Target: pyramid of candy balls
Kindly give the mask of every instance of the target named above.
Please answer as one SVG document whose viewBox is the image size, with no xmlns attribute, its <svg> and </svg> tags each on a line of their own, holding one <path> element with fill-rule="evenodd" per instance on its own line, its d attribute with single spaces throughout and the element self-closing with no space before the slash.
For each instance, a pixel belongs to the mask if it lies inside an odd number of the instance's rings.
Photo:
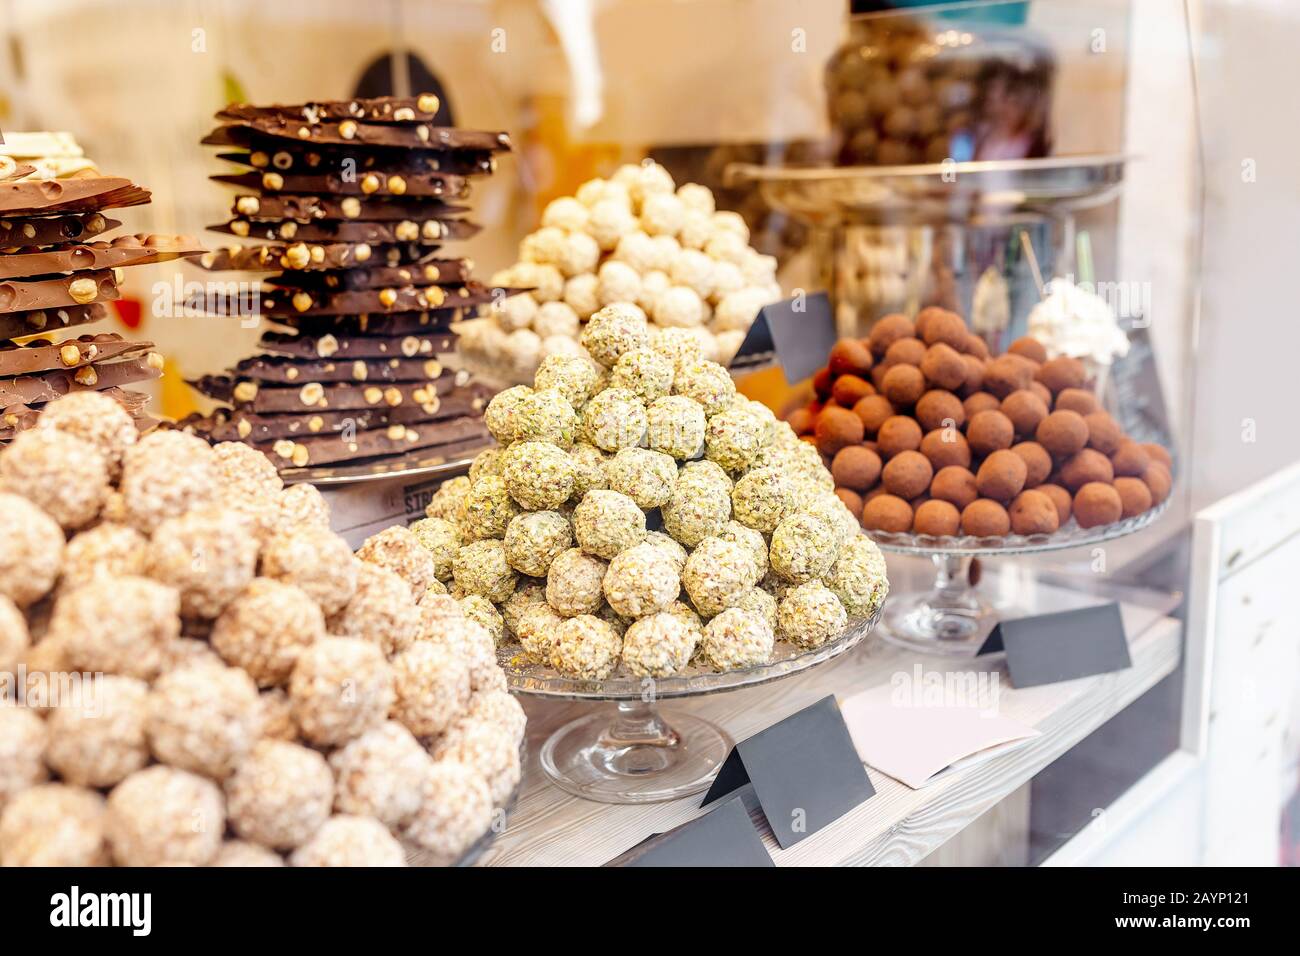
<svg viewBox="0 0 1300 956">
<path fill-rule="evenodd" d="M 0 865 L 116 865 L 323 866 L 454 862 L 485 832 L 519 780 L 524 714 L 506 689 L 489 634 L 445 595 L 426 593 L 426 566 L 406 559 L 401 538 L 381 535 L 355 555 L 329 528 L 328 506 L 313 485 L 283 486 L 270 460 L 244 443 L 209 444 L 180 430 L 154 431 L 138 439 L 128 412 L 106 395 L 89 392 L 59 400 L 0 454 L 0 518 L 7 542 L 0 552 L 0 697 L 0 802 Z"/>
<path fill-rule="evenodd" d="M 471 617 L 483 623 L 508 650 L 502 655 L 586 680 L 621 675 L 667 677 L 693 667 L 721 672 L 771 661 L 779 643 L 815 649 L 879 608 L 888 590 L 883 557 L 839 498 L 818 453 L 762 405 L 739 396 L 726 368 L 703 357 L 689 328 L 669 328 L 654 336 L 640 310 L 616 303 L 593 313 L 580 340 L 588 355 L 552 355 L 543 360 L 532 385 L 513 386 L 491 400 L 484 419 L 501 447 L 480 453 L 467 476 L 444 484 L 411 531 L 430 551 L 436 576 Z"/>
<path fill-rule="evenodd" d="M 820 451 L 831 468 L 837 494 L 869 531 L 947 536 L 1051 535 L 1071 520 L 1085 530 L 1142 514 L 1167 499 L 1172 485 L 1172 457 L 1162 445 L 1131 441 L 1087 386 L 1087 371 L 1079 359 L 1048 356 L 1043 345 L 1029 336 L 1013 342 L 1006 354 L 991 358 L 985 344 L 955 312 L 927 307 L 912 320 L 898 313 L 881 318 L 865 340 L 843 339 L 832 348 L 827 366 L 814 377 L 815 401 L 788 416 L 791 427 Z"/>
<path fill-rule="evenodd" d="M 521 241 L 519 262 L 491 278 L 494 285 L 533 290 L 501 301 L 490 315 L 461 324 L 458 348 L 471 365 L 500 380 L 529 383 L 544 357 L 582 355 L 581 326 L 601 307 L 622 302 L 646 317 L 651 329 L 676 328 L 688 330 L 706 359 L 728 365 L 761 307 L 782 297 L 775 276 L 777 261 L 750 248 L 748 227 L 738 213 L 717 210 L 709 188 L 691 182 L 677 188 L 667 169 L 649 160 L 639 165 L 623 165 L 610 180 L 594 179 L 582 184 L 575 197 L 556 198 L 544 210 L 541 227 Z"/>
</svg>

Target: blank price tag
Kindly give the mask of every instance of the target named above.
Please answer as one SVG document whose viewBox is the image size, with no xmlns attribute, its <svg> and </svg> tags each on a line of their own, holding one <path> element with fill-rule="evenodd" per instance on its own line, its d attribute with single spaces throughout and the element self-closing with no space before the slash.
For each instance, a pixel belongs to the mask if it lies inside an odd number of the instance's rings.
<svg viewBox="0 0 1300 956">
<path fill-rule="evenodd" d="M 826 292 L 801 295 L 762 307 L 735 357 L 742 360 L 746 357 L 774 351 L 788 383 L 793 384 L 808 378 L 826 364 L 829 352 L 837 340 L 837 335 L 832 307 Z"/>
<path fill-rule="evenodd" d="M 770 867 L 774 865 L 740 798 L 735 797 L 703 816 L 665 833 L 651 837 L 622 856 L 614 865 L 634 867 Z"/>
<path fill-rule="evenodd" d="M 1014 687 L 1021 688 L 1064 681 L 1126 669 L 1132 664 L 1118 603 L 1112 603 L 1055 613 L 1001 621 L 994 628 L 979 651 L 980 655 L 1005 650 L 1009 675 Z"/>
</svg>

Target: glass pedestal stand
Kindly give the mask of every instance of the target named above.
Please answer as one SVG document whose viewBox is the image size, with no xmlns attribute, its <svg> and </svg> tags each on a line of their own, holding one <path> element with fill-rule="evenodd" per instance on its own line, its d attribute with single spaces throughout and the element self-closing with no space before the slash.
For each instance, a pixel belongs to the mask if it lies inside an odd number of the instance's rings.
<svg viewBox="0 0 1300 956">
<path fill-rule="evenodd" d="M 705 791 L 735 743 L 720 727 L 686 710 L 670 707 L 660 710 L 660 701 L 706 695 L 758 685 L 796 674 L 841 655 L 859 643 L 874 627 L 880 615 L 850 623 L 836 639 L 810 651 L 778 640 L 770 663 L 716 674 L 693 664 L 681 673 L 662 679 L 642 678 L 619 671 L 606 680 L 588 681 L 567 677 L 544 665 L 526 662 L 519 645 L 507 645 L 498 652 L 511 692 L 544 698 L 599 703 L 599 707 L 563 725 L 550 736 L 539 752 L 543 772 L 560 788 L 582 798 L 604 803 L 635 804 L 670 801 Z"/>
<path fill-rule="evenodd" d="M 1084 529 L 1072 519 L 1056 533 L 1045 535 L 990 537 L 940 537 L 907 533 L 868 532 L 884 551 L 929 557 L 937 570 L 933 586 L 925 591 L 891 595 L 885 611 L 881 635 L 885 640 L 910 650 L 941 656 L 974 656 L 997 621 L 1034 614 L 1033 609 L 992 605 L 970 582 L 970 564 L 974 558 L 1025 555 L 1097 545 L 1138 531 L 1153 523 L 1167 508 L 1168 500 L 1151 510 L 1116 523 Z"/>
</svg>

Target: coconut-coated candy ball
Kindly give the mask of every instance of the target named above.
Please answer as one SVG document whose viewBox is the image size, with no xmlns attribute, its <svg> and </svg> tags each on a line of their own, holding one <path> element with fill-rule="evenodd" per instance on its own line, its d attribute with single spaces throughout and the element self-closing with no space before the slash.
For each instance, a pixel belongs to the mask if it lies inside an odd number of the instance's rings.
<svg viewBox="0 0 1300 956">
<path fill-rule="evenodd" d="M 471 686 L 469 668 L 464 658 L 448 646 L 421 640 L 396 656 L 392 665 L 396 698 L 392 706 L 392 716 L 414 734 L 423 737 L 439 734 L 454 722 L 468 706 Z"/>
<path fill-rule="evenodd" d="M 69 540 L 63 554 L 62 573 L 59 582 L 59 591 L 68 591 L 88 582 L 98 573 L 118 575 L 143 575 L 145 571 L 148 540 L 136 530 L 125 525 L 109 522 L 102 522 L 76 535 Z"/>
<path fill-rule="evenodd" d="M 612 559 L 604 576 L 602 586 L 604 595 L 613 611 L 625 618 L 641 618 L 665 609 L 679 595 L 681 588 L 679 573 L 654 545 L 640 544 L 622 552 Z"/>
<path fill-rule="evenodd" d="M 127 523 L 150 535 L 160 522 L 215 499 L 219 486 L 218 471 L 211 447 L 202 438 L 180 431 L 154 431 L 126 450 L 120 486 Z"/>
<path fill-rule="evenodd" d="M 704 408 L 706 415 L 713 415 L 726 409 L 736 397 L 735 383 L 726 369 L 717 363 L 706 360 L 679 367 L 673 383 L 673 394 L 685 396 L 699 403 Z"/>
<path fill-rule="evenodd" d="M 512 498 L 527 510 L 538 511 L 556 509 L 570 498 L 573 490 L 575 469 L 567 453 L 547 442 L 519 441 L 504 451 L 502 477 Z"/>
<path fill-rule="evenodd" d="M 374 817 L 389 827 L 397 826 L 418 810 L 421 780 L 431 758 L 409 730 L 399 722 L 390 720 L 364 733 L 333 753 L 328 760 L 337 780 L 335 807 L 340 812 Z"/>
<path fill-rule="evenodd" d="M 608 623 L 587 613 L 567 619 L 556 629 L 551 649 L 551 665 L 561 673 L 585 679 L 604 679 L 610 675 L 618 664 L 623 640 Z"/>
<path fill-rule="evenodd" d="M 289 681 L 289 696 L 294 720 L 305 739 L 318 746 L 338 746 L 383 722 L 394 702 L 394 671 L 376 644 L 358 638 L 328 637 L 307 648 L 298 658 Z M 432 646 L 425 641 L 415 646 Z"/>
<path fill-rule="evenodd" d="M 340 636 L 357 637 L 374 642 L 388 655 L 408 647 L 416 638 L 421 624 L 420 610 L 411 601 L 409 586 L 393 572 L 379 566 L 357 561 L 356 591 L 345 607 L 329 619 L 329 632 Z"/>
<path fill-rule="evenodd" d="M 465 716 L 448 730 L 436 743 L 433 753 L 434 760 L 438 762 L 450 761 L 460 763 L 476 770 L 486 779 L 494 806 L 502 806 L 519 781 L 522 769 L 517 738 L 511 735 L 505 728 Z"/>
<path fill-rule="evenodd" d="M 316 832 L 329 816 L 334 797 L 334 779 L 326 760 L 320 753 L 298 744 L 277 740 L 263 739 L 255 747 L 224 785 L 230 824 L 240 836 L 273 849 L 291 849 L 302 844 Z"/>
<path fill-rule="evenodd" d="M 330 508 L 320 491 L 313 485 L 306 483 L 300 483 L 286 488 L 280 493 L 278 509 L 274 530 L 281 533 L 311 529 L 327 531 L 330 527 Z"/>
<path fill-rule="evenodd" d="M 825 585 L 818 581 L 810 581 L 791 588 L 779 603 L 777 615 L 778 636 L 782 639 L 801 647 L 810 648 L 818 647 L 837 636 L 847 624 L 847 613 L 837 596 Z"/>
<path fill-rule="evenodd" d="M 834 527 L 822 517 L 806 512 L 798 512 L 782 520 L 772 534 L 769 556 L 772 571 L 783 579 L 798 584 L 820 577 L 830 570 L 838 555 L 838 542 Z"/>
<path fill-rule="evenodd" d="M 650 338 L 646 320 L 642 313 L 624 303 L 616 303 L 605 306 L 592 315 L 584 328 L 580 342 L 596 361 L 609 368 L 613 367 L 624 353 L 630 350 L 647 346 Z"/>
<path fill-rule="evenodd" d="M 325 623 L 320 607 L 298 588 L 267 578 L 255 578 L 244 591 L 229 604 L 214 624 L 210 638 L 213 646 L 227 662 L 244 669 L 263 687 L 280 684 L 287 680 L 299 654 L 325 635 Z M 403 583 L 400 589 L 402 600 L 409 602 L 409 591 Z"/>
<path fill-rule="evenodd" d="M 133 419 L 121 404 L 103 392 L 88 390 L 68 394 L 44 406 L 36 424 L 37 430 L 51 430 L 64 432 L 93 446 L 103 456 L 111 478 L 117 478 L 125 451 L 137 442 L 139 435 Z"/>
<path fill-rule="evenodd" d="M 58 523 L 26 499 L 17 495 L 0 492 L 0 527 L 4 528 L 5 544 L 0 550 L 0 594 L 9 598 L 20 607 L 26 607 L 49 592 L 58 576 L 64 550 L 64 535 Z"/>
<path fill-rule="evenodd" d="M 404 853 L 400 844 L 383 824 L 371 817 L 346 814 L 339 814 L 326 820 L 316 833 L 290 856 L 290 864 L 295 867 L 402 867 L 406 866 Z"/>
<path fill-rule="evenodd" d="M 773 630 L 759 613 L 738 607 L 731 607 L 712 618 L 704 628 L 699 644 L 699 653 L 703 661 L 716 670 L 723 671 L 765 663 L 771 659 L 775 637 Z"/>
<path fill-rule="evenodd" d="M 543 359 L 534 377 L 534 384 L 537 389 L 556 389 L 567 399 L 575 411 L 580 409 L 595 391 L 600 378 L 598 367 L 585 357 L 554 354 Z"/>
<path fill-rule="evenodd" d="M 869 530 L 891 533 L 907 532 L 911 529 L 913 521 L 913 511 L 908 501 L 888 493 L 882 493 L 869 498 L 864 504 L 861 521 L 863 527 Z"/>
<path fill-rule="evenodd" d="M 141 577 L 103 575 L 59 598 L 50 621 L 50 636 L 62 640 L 67 663 L 76 670 L 117 674 L 148 680 L 156 675 L 161 665 L 163 649 L 180 635 L 179 597 L 174 589 Z"/>
<path fill-rule="evenodd" d="M 154 685 L 147 702 L 145 728 L 151 749 L 156 758 L 170 765 L 220 780 L 228 776 L 253 747 L 262 732 L 262 715 L 257 687 L 249 676 L 241 670 L 218 663 L 192 664 L 162 675 Z"/>
<path fill-rule="evenodd" d="M 1028 490 L 1019 494 L 1009 507 L 1009 514 L 1012 532 L 1020 535 L 1049 534 L 1058 530 L 1060 522 L 1056 506 L 1048 495 L 1036 490 Z"/>
<path fill-rule="evenodd" d="M 585 552 L 607 560 L 642 541 L 647 530 L 645 514 L 630 497 L 611 490 L 596 490 L 588 493 L 573 511 L 574 535 L 579 547 Z"/>
<path fill-rule="evenodd" d="M 66 529 L 80 528 L 91 521 L 99 514 L 109 490 L 108 466 L 102 453 L 94 446 L 64 431 L 47 429 L 31 429 L 17 434 L 0 457 L 0 488 L 26 497 L 42 509 Z"/>
<path fill-rule="evenodd" d="M 515 633 L 528 658 L 535 663 L 549 665 L 551 651 L 557 627 L 565 620 L 549 603 L 535 605 L 531 605 L 521 614 Z"/>
<path fill-rule="evenodd" d="M 682 573 L 682 583 L 694 606 L 700 614 L 710 618 L 733 604 L 756 580 L 754 557 L 744 546 L 715 537 L 704 538 L 688 557 Z M 824 529 L 827 536 L 834 536 L 828 525 Z"/>
<path fill-rule="evenodd" d="M 422 782 L 419 809 L 401 829 L 403 839 L 432 853 L 436 862 L 445 864 L 453 862 L 462 856 L 476 840 L 488 830 L 492 823 L 493 807 L 489 788 L 482 774 L 472 768 L 453 761 L 440 761 L 429 765 Z"/>
<path fill-rule="evenodd" d="M 620 388 L 608 388 L 596 394 L 584 407 L 581 414 L 582 434 L 586 441 L 607 452 L 615 452 L 622 448 L 639 446 L 647 436 L 648 420 L 646 408 L 634 392 Z"/>
<path fill-rule="evenodd" d="M 35 711 L 15 706 L 0 706 L 0 810 L 19 793 L 47 779 L 48 772 L 43 761 L 47 740 L 47 725 Z M 3 847 L 0 847 L 0 865 L 5 864 Z"/>
<path fill-rule="evenodd" d="M 216 867 L 252 868 L 269 867 L 283 867 L 287 864 L 278 853 L 252 842 L 237 840 L 226 840 L 209 866 Z"/>
<path fill-rule="evenodd" d="M 178 590 L 182 616 L 208 619 L 215 618 L 253 580 L 258 560 L 258 544 L 251 525 L 235 510 L 204 507 L 159 523 L 147 548 L 147 573 L 153 578 Z"/>
<path fill-rule="evenodd" d="M 662 612 L 643 617 L 629 626 L 624 636 L 622 654 L 624 664 L 630 673 L 640 677 L 668 677 L 686 667 L 696 646 L 697 636 L 688 626 L 671 614 Z"/>
<path fill-rule="evenodd" d="M 675 460 L 667 454 L 642 448 L 623 448 L 606 464 L 605 471 L 609 489 L 629 497 L 643 510 L 649 510 L 663 506 L 669 502 L 677 482 L 678 472 Z"/>
<path fill-rule="evenodd" d="M 1088 427 L 1082 416 L 1075 412 L 1066 410 L 1056 410 L 1045 417 L 1039 425 L 1035 433 L 1038 441 L 1049 453 L 1058 458 L 1067 458 L 1084 448 L 1088 439 Z"/>
<path fill-rule="evenodd" d="M 507 599 L 514 590 L 519 576 L 508 562 L 503 542 L 495 540 L 482 540 L 465 545 L 458 551 L 453 563 L 453 574 L 455 582 L 464 592 L 483 596 L 494 602 L 501 602 Z"/>
<path fill-rule="evenodd" d="M 344 539 L 329 531 L 307 529 L 300 532 L 279 534 L 271 538 L 262 551 L 261 568 L 264 576 L 298 587 L 319 605 L 323 613 L 330 616 L 342 609 L 352 597 L 357 587 L 357 562 L 351 559 L 351 553 Z M 435 573 L 438 568 L 438 554 L 427 547 L 426 538 L 416 535 L 435 560 Z M 425 518 L 416 523 L 427 526 L 434 523 L 451 526 L 440 519 Z M 449 559 L 446 576 L 450 576 Z"/>
<path fill-rule="evenodd" d="M 434 560 L 415 535 L 405 526 L 395 524 L 366 539 L 356 553 L 356 557 L 364 562 L 386 568 L 396 574 L 409 585 L 413 598 L 419 598 L 436 578 Z"/>
<path fill-rule="evenodd" d="M 36 785 L 7 800 L 0 800 L 0 865 L 7 867 L 32 866 L 97 867 L 109 864 L 108 851 L 105 841 L 105 801 L 101 795 L 91 790 L 57 783 Z M 40 719 L 28 714 L 35 721 Z"/>
<path fill-rule="evenodd" d="M 225 816 L 220 788 L 211 781 L 189 772 L 162 765 L 155 765 L 135 772 L 115 787 L 108 797 L 105 830 L 114 860 L 120 865 L 135 867 L 184 864 L 205 865 L 215 857 L 222 840 Z"/>
<path fill-rule="evenodd" d="M 466 619 L 483 627 L 491 636 L 495 647 L 501 645 L 505 639 L 504 619 L 491 601 L 481 595 L 467 594 L 457 600 Z"/>
<path fill-rule="evenodd" d="M 693 399 L 678 394 L 657 399 L 646 410 L 647 426 L 646 438 L 650 449 L 661 452 L 679 460 L 690 458 L 697 454 L 704 445 L 706 436 L 706 417 L 704 407 Z"/>
<path fill-rule="evenodd" d="M 642 543 L 657 549 L 663 559 L 667 561 L 680 573 L 684 566 L 687 558 L 687 551 L 682 545 L 668 535 L 660 531 L 648 532 Z"/>
<path fill-rule="evenodd" d="M 1113 486 L 1099 482 L 1091 482 L 1082 486 L 1075 494 L 1073 502 L 1073 514 L 1080 527 L 1089 528 L 1112 523 L 1119 520 L 1123 511 L 1122 498 Z"/>
<path fill-rule="evenodd" d="M 516 516 L 508 526 L 504 542 L 505 557 L 511 567 L 522 574 L 534 577 L 545 577 L 554 559 L 573 545 L 572 529 L 567 517 L 555 511 L 539 511 Z"/>
<path fill-rule="evenodd" d="M 603 600 L 603 580 L 607 566 L 606 562 L 576 548 L 560 553 L 552 563 L 547 576 L 546 598 L 549 605 L 560 614 L 569 617 L 596 613 Z"/>
</svg>

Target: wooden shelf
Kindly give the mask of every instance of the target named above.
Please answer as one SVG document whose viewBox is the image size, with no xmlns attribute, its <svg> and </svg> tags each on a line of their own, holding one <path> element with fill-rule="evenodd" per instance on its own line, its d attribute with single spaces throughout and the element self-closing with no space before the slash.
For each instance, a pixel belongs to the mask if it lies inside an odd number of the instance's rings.
<svg viewBox="0 0 1300 956">
<path fill-rule="evenodd" d="M 1018 749 L 948 777 L 925 789 L 914 790 L 868 767 L 877 795 L 813 836 L 784 851 L 777 846 L 761 813 L 750 811 L 777 865 L 913 865 L 936 849 L 1177 667 L 1181 650 L 1181 624 L 1147 607 L 1123 604 L 1122 611 L 1134 666 L 1122 672 L 1021 690 L 1012 689 L 1000 661 L 944 660 L 901 651 L 873 636 L 855 651 L 810 672 L 768 685 L 662 705 L 666 715 L 685 709 L 718 723 L 739 741 L 829 694 L 846 695 L 888 682 L 894 674 L 920 666 L 926 671 L 1000 670 L 1000 712 L 1038 729 L 1043 733 Z M 598 866 L 608 862 L 653 833 L 666 831 L 700 814 L 700 796 L 667 804 L 615 806 L 581 800 L 550 784 L 538 765 L 537 753 L 552 730 L 589 710 L 591 705 L 523 699 L 529 718 L 529 751 L 520 798 L 505 830 L 482 858 L 481 865 Z M 1060 602 L 1072 603 L 1068 592 L 1060 591 Z"/>
</svg>

